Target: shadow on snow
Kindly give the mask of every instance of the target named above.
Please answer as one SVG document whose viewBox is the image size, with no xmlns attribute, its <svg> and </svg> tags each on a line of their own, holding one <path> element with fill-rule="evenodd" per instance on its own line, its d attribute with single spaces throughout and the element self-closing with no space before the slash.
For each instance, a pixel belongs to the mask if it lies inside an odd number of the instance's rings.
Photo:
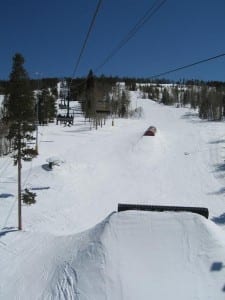
<svg viewBox="0 0 225 300">
<path fill-rule="evenodd" d="M 211 220 L 217 224 L 221 224 L 219 225 L 224 224 L 225 224 L 225 213 L 221 214 L 221 215 L 217 217 L 213 217 Z"/>
<path fill-rule="evenodd" d="M 4 236 L 9 233 L 13 232 L 18 231 L 18 229 L 14 227 L 4 227 L 0 232 L 0 239 L 3 235 Z"/>
<path fill-rule="evenodd" d="M 0 198 L 5 198 L 14 197 L 14 195 L 9 193 L 1 193 L 0 196 Z"/>
</svg>

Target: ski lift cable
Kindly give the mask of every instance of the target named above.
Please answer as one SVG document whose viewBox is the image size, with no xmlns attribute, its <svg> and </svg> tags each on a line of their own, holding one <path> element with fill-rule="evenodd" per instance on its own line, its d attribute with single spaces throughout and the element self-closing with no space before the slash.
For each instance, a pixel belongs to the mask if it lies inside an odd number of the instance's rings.
<svg viewBox="0 0 225 300">
<path fill-rule="evenodd" d="M 101 5 L 102 1 L 103 0 L 99 0 L 96 7 L 95 11 L 90 24 L 89 27 L 89 28 L 84 41 L 79 55 L 75 65 L 74 70 L 71 77 L 70 86 L 75 75 L 80 62 L 82 56 L 84 51 L 87 44 L 88 39 L 92 30 L 94 26 L 95 21 Z"/>
<path fill-rule="evenodd" d="M 95 67 L 94 73 L 98 72 L 120 49 L 133 37 L 148 20 L 160 9 L 162 5 L 166 3 L 167 0 L 160 1 L 156 0 L 152 5 L 138 21 L 133 27 L 119 43 L 112 51 L 96 69 Z M 75 67 L 72 78 L 71 77 L 70 86 L 71 86 L 73 78 L 77 69 L 77 67 Z M 81 85 L 85 84 L 86 80 L 85 80 L 75 86 L 83 86 Z"/>
<path fill-rule="evenodd" d="M 127 44 L 130 39 L 143 27 L 146 22 L 150 20 L 161 7 L 165 4 L 167 0 L 164 0 L 160 2 L 157 0 L 153 3 L 153 4 L 145 13 L 133 27 L 127 34 L 118 44 L 104 60 L 99 66 L 95 68 L 94 72 L 96 73 L 97 72 L 118 52 L 121 48 Z"/>
<path fill-rule="evenodd" d="M 220 58 L 224 56 L 225 56 L 225 53 L 224 53 L 211 57 L 195 62 L 179 67 L 169 70 L 165 72 L 160 73 L 149 77 L 150 78 L 155 78 L 159 77 L 176 72 L 184 69 L 189 68 L 196 65 L 203 63 Z"/>
</svg>

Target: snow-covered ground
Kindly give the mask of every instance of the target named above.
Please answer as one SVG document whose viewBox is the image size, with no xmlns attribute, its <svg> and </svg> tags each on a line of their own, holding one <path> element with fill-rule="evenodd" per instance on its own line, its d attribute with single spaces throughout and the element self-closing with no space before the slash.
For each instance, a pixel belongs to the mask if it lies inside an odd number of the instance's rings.
<svg viewBox="0 0 225 300">
<path fill-rule="evenodd" d="M 23 206 L 23 232 L 16 231 L 17 221 L 16 185 L 17 173 L 9 157 L 0 158 L 0 299 L 126 299 L 169 299 L 178 300 L 206 299 L 217 300 L 225 298 L 225 203 L 225 189 L 224 185 L 225 171 L 224 159 L 225 155 L 225 141 L 224 124 L 220 122 L 207 122 L 199 120 L 196 112 L 185 108 L 166 107 L 149 100 L 138 99 L 136 92 L 131 92 L 133 107 L 143 106 L 144 116 L 140 119 L 116 119 L 114 127 L 109 119 L 105 127 L 89 131 L 89 125 L 80 117 L 75 119 L 74 126 L 66 127 L 52 124 L 47 127 L 39 127 L 39 156 L 32 161 L 23 163 L 22 174 L 23 187 L 32 188 L 37 194 L 37 204 L 30 206 Z M 186 213 L 126 212 L 113 214 L 120 202 L 127 203 L 171 205 L 200 206 L 208 207 L 210 215 L 209 221 L 198 215 Z M 47 169 L 47 161 L 50 156 L 60 158 L 61 162 L 59 166 L 54 166 L 52 172 Z M 142 137 L 143 132 L 151 125 L 158 127 L 156 137 Z"/>
</svg>

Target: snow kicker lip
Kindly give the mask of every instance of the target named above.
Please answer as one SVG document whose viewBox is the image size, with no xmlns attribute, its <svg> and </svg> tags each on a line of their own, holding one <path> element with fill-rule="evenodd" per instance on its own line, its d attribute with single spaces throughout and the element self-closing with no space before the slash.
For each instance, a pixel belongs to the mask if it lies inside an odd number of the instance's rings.
<svg viewBox="0 0 225 300">
<path fill-rule="evenodd" d="M 209 213 L 208 208 L 202 207 L 193 207 L 177 206 L 173 206 L 153 205 L 149 205 L 133 204 L 129 204 L 119 203 L 118 206 L 118 212 L 129 210 L 134 210 L 153 211 L 162 212 L 166 211 L 183 212 L 187 212 L 196 213 L 200 215 L 201 215 L 207 219 L 208 219 L 209 215 Z"/>
</svg>

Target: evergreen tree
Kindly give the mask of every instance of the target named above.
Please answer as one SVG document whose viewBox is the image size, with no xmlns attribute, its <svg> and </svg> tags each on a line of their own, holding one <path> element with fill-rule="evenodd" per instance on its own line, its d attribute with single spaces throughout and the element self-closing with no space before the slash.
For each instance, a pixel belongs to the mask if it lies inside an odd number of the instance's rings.
<svg viewBox="0 0 225 300">
<path fill-rule="evenodd" d="M 96 106 L 96 102 L 94 90 L 95 88 L 95 81 L 94 76 L 92 70 L 90 70 L 87 78 L 86 85 L 86 89 L 85 93 L 86 95 L 85 104 L 86 102 L 85 109 L 85 117 L 89 118 L 93 118 L 95 116 Z"/>
<path fill-rule="evenodd" d="M 159 93 L 160 95 L 159 90 L 156 86 L 156 88 L 154 88 L 154 96 L 158 101 L 159 99 Z"/>
<path fill-rule="evenodd" d="M 176 85 L 174 86 L 173 86 L 171 91 L 172 93 L 172 102 L 175 103 L 179 103 L 179 93 L 178 86 Z"/>
<path fill-rule="evenodd" d="M 201 88 L 197 90 L 196 91 L 196 87 L 192 86 L 191 87 L 189 91 L 189 96 L 191 108 L 195 109 L 193 110 L 198 109 L 196 108 L 200 105 L 201 99 Z"/>
<path fill-rule="evenodd" d="M 27 146 L 27 142 L 33 139 L 32 133 L 34 130 L 35 113 L 34 104 L 34 97 L 31 89 L 30 84 L 29 78 L 27 73 L 23 66 L 24 62 L 24 58 L 21 54 L 17 53 L 13 58 L 12 70 L 10 76 L 8 85 L 6 91 L 5 102 L 4 100 L 5 108 L 5 114 L 3 120 L 7 124 L 9 128 L 9 132 L 7 138 L 11 141 L 14 152 L 14 162 L 18 167 L 18 227 L 20 231 L 22 229 L 21 210 L 21 169 L 22 165 L 21 160 L 32 159 L 36 155 L 36 151 L 32 149 Z"/>
<path fill-rule="evenodd" d="M 181 101 L 181 105 L 184 106 L 186 106 L 189 102 L 190 104 L 189 99 L 189 91 L 187 90 L 185 90 L 182 95 Z"/>
<path fill-rule="evenodd" d="M 26 205 L 30 205 L 36 203 L 36 201 L 35 196 L 36 198 L 36 193 L 31 192 L 27 189 L 26 188 L 22 196 L 23 203 L 28 204 Z"/>
<path fill-rule="evenodd" d="M 48 123 L 53 121 L 56 115 L 56 101 L 55 96 L 48 90 L 50 89 L 42 89 L 40 93 L 37 94 L 38 100 L 38 120 L 39 124 L 48 124 Z"/>
<path fill-rule="evenodd" d="M 120 110 L 119 114 L 122 118 L 128 115 L 128 108 L 129 102 L 129 98 L 126 92 L 124 91 L 122 91 L 122 95 L 120 101 Z"/>
<path fill-rule="evenodd" d="M 165 87 L 163 90 L 161 102 L 165 105 L 170 105 L 171 103 L 171 99 L 168 91 Z"/>
<path fill-rule="evenodd" d="M 223 94 L 222 97 L 222 116 L 225 117 L 225 94 Z"/>
<path fill-rule="evenodd" d="M 201 89 L 200 97 L 199 110 L 199 117 L 202 119 L 208 119 L 209 115 L 209 111 L 210 105 L 208 95 L 207 87 L 205 86 L 204 85 Z"/>
</svg>

